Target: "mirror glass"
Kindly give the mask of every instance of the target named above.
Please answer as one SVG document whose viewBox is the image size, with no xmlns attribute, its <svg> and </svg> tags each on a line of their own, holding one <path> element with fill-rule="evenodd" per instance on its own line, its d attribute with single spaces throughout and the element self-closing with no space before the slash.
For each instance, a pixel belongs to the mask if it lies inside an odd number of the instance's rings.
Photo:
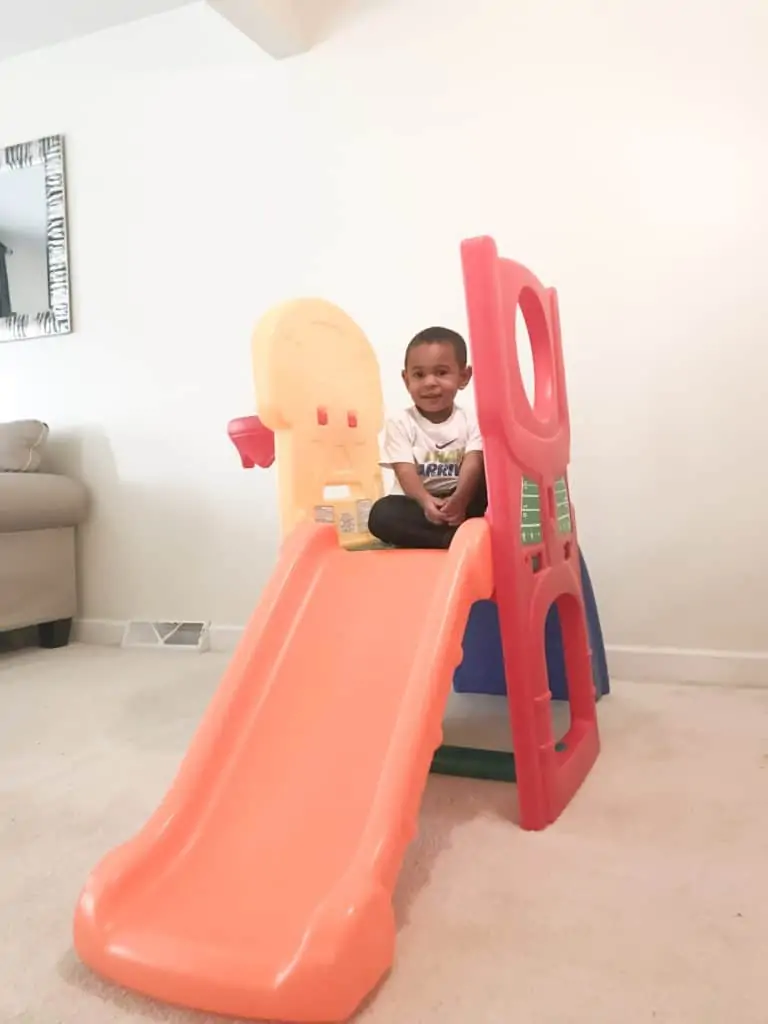
<svg viewBox="0 0 768 1024">
<path fill-rule="evenodd" d="M 44 165 L 40 164 L 12 171 L 7 170 L 0 175 L 0 317 L 23 314 L 33 316 L 49 309 L 48 271 L 46 234 L 47 226 Z"/>
</svg>

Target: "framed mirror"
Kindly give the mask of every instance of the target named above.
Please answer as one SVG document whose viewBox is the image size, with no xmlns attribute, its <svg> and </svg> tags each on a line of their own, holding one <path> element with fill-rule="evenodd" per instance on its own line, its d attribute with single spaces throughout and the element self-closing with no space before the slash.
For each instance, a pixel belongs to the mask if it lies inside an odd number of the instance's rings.
<svg viewBox="0 0 768 1024">
<path fill-rule="evenodd" d="M 70 286 L 67 229 L 64 136 L 58 135 L 0 149 L 0 341 L 10 341 L 71 332 Z"/>
</svg>

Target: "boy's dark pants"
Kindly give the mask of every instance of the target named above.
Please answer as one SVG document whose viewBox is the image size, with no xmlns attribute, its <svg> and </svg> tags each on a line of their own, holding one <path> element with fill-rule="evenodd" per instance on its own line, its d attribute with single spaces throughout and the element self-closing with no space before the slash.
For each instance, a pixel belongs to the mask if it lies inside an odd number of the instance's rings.
<svg viewBox="0 0 768 1024">
<path fill-rule="evenodd" d="M 449 547 L 458 527 L 434 524 L 427 519 L 422 508 L 416 500 L 403 495 L 388 495 L 375 502 L 371 510 L 368 523 L 369 532 L 383 542 L 401 548 L 431 548 L 444 549 Z M 487 491 L 484 476 L 467 508 L 466 518 L 481 518 L 487 510 Z"/>
</svg>

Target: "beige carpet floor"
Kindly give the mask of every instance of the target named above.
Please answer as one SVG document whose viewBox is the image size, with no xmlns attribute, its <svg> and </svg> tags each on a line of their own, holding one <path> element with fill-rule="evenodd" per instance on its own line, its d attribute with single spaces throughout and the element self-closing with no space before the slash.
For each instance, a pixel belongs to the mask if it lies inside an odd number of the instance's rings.
<svg viewBox="0 0 768 1024">
<path fill-rule="evenodd" d="M 423 800 L 419 837 L 410 848 L 395 898 L 400 932 L 394 971 L 357 1018 L 363 1024 L 686 1024 L 767 1024 L 768 1004 L 764 978 L 768 952 L 768 691 L 619 683 L 600 709 L 604 751 L 594 772 L 560 822 L 543 834 L 524 834 L 513 823 L 516 790 L 511 785 L 432 777 Z M 36 1024 L 200 1024 L 211 1019 L 156 1004 L 102 983 L 79 964 L 70 944 L 71 913 L 87 871 L 105 851 L 137 829 L 164 792 L 224 665 L 222 656 L 166 652 L 126 652 L 75 645 L 61 652 L 22 651 L 0 655 L 0 1021 Z M 503 736 L 499 707 L 486 705 L 470 726 L 474 742 L 482 718 L 489 734 Z"/>
</svg>

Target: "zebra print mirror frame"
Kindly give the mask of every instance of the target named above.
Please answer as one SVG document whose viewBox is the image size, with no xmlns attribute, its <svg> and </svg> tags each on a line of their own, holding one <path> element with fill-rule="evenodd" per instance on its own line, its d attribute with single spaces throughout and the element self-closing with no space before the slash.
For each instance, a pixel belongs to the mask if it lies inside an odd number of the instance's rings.
<svg viewBox="0 0 768 1024">
<path fill-rule="evenodd" d="M 64 135 L 54 135 L 0 149 L 0 190 L 5 176 L 41 165 L 44 173 L 45 239 L 47 270 L 48 308 L 43 310 L 0 317 L 0 342 L 71 333 L 72 329 L 71 315 L 64 140 Z"/>
</svg>

